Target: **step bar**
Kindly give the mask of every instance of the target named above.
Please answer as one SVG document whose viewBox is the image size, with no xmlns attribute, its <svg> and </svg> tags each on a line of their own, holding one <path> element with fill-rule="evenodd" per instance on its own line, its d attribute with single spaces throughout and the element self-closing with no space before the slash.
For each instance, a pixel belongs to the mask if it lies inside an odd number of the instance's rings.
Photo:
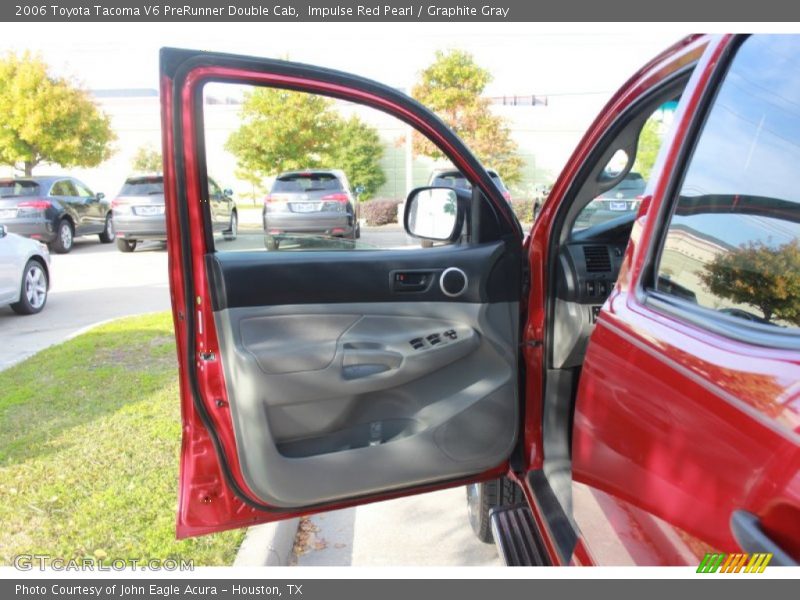
<svg viewBox="0 0 800 600">
<path fill-rule="evenodd" d="M 550 564 L 540 538 L 529 507 L 523 504 L 509 506 L 497 507 L 490 511 L 490 519 L 493 536 L 500 556 L 507 566 L 546 566 Z"/>
</svg>

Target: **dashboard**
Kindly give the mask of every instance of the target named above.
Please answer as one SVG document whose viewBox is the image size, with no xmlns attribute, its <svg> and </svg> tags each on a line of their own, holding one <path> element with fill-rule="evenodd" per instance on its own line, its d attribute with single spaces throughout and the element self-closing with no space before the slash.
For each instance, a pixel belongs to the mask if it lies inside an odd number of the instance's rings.
<svg viewBox="0 0 800 600">
<path fill-rule="evenodd" d="M 627 215 L 608 222 L 573 232 L 569 240 L 559 249 L 555 308 L 553 368 L 577 367 L 582 364 L 588 342 L 601 307 L 615 285 L 633 224 L 635 215 Z"/>
</svg>

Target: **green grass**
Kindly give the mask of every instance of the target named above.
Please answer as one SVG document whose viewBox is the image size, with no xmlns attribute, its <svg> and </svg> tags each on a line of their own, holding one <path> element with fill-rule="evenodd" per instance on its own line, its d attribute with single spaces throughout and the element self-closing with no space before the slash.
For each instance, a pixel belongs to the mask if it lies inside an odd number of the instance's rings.
<svg viewBox="0 0 800 600">
<path fill-rule="evenodd" d="M 46 350 L 0 374 L 0 563 L 9 564 L 17 554 L 41 553 L 68 560 L 92 556 L 111 559 L 192 559 L 195 565 L 231 565 L 245 532 L 240 530 L 176 542 L 174 532 L 178 483 L 178 468 L 181 431 L 177 371 L 171 316 L 167 313 L 121 319 Z"/>
<path fill-rule="evenodd" d="M 263 203 L 259 201 L 258 203 L 254 204 L 250 201 L 246 201 L 241 203 L 237 203 L 237 209 L 241 211 L 242 210 L 250 210 L 262 212 L 263 208 Z"/>
</svg>

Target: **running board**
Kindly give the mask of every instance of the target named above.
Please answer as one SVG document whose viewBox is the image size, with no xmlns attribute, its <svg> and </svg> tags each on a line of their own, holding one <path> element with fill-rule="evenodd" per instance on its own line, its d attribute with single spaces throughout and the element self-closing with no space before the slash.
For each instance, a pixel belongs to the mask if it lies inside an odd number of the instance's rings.
<svg viewBox="0 0 800 600">
<path fill-rule="evenodd" d="M 490 519 L 493 536 L 500 556 L 507 566 L 548 566 L 549 562 L 542 544 L 529 507 L 524 504 L 510 506 L 496 507 L 490 511 Z"/>
</svg>

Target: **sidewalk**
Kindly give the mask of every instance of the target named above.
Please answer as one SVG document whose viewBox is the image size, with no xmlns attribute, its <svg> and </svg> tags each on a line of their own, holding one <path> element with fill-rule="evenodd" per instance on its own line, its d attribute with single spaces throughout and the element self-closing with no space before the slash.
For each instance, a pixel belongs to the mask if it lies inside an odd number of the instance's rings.
<svg viewBox="0 0 800 600">
<path fill-rule="evenodd" d="M 481 543 L 473 534 L 468 522 L 466 496 L 464 487 L 451 489 L 319 514 L 310 518 L 310 522 L 316 529 L 309 537 L 306 552 L 294 560 L 297 566 L 502 566 L 494 545 Z"/>
</svg>

